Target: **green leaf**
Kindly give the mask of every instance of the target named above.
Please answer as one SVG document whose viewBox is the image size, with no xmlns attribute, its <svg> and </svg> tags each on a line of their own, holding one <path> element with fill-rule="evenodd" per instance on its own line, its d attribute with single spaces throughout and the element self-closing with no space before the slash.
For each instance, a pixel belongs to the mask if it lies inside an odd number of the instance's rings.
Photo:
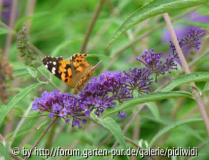
<svg viewBox="0 0 209 160">
<path fill-rule="evenodd" d="M 20 130 L 19 129 L 18 134 L 17 133 L 14 137 L 10 138 L 8 142 L 14 141 L 15 139 L 24 135 L 28 135 L 29 133 L 33 131 L 33 129 L 27 130 L 29 129 L 24 129 L 26 130 Z"/>
<path fill-rule="evenodd" d="M 208 92 L 209 92 L 209 82 L 206 82 L 206 83 L 204 87 L 202 95 L 203 94 L 204 94 Z"/>
<path fill-rule="evenodd" d="M 22 118 L 36 118 L 46 116 L 48 116 L 48 114 L 37 114 L 26 116 L 18 114 L 16 114 Z"/>
<path fill-rule="evenodd" d="M 122 147 L 122 148 L 126 150 L 126 144 L 123 133 L 120 127 L 114 120 L 115 119 L 113 119 L 109 117 L 108 117 L 104 119 L 101 119 L 101 124 L 102 122 L 103 126 L 107 128 L 113 135 Z"/>
<path fill-rule="evenodd" d="M 136 98 L 134 98 L 131 100 L 125 102 L 121 105 L 116 106 L 114 110 L 104 115 L 102 118 L 105 118 L 113 114 L 125 109 L 136 106 L 137 105 L 148 102 L 156 101 L 165 99 L 174 98 L 184 97 L 185 98 L 190 98 L 193 96 L 188 92 L 178 91 L 175 91 L 171 92 L 167 92 L 161 93 L 161 92 L 149 94 L 140 96 Z"/>
<path fill-rule="evenodd" d="M 161 120 L 158 108 L 156 104 L 157 103 L 151 102 L 149 103 L 147 103 L 148 108 L 149 108 L 153 115 L 157 120 L 161 121 Z"/>
<path fill-rule="evenodd" d="M 13 75 L 14 78 L 26 75 L 28 74 L 28 71 L 25 69 L 16 69 L 18 70 L 14 70 Z"/>
<path fill-rule="evenodd" d="M 149 3 L 146 5 L 137 10 L 128 17 L 123 23 L 112 37 L 108 46 L 114 42 L 120 35 L 130 28 L 142 21 L 154 16 L 161 14 L 178 10 L 195 6 L 208 3 L 208 0 L 154 0 L 153 2 Z"/>
<path fill-rule="evenodd" d="M 4 159 L 10 160 L 10 155 L 9 157 L 10 153 L 9 155 L 8 145 L 4 146 L 3 143 L 0 143 L 0 160 L 6 160 Z M 0 140 L 0 142 L 1 142 L 1 141 Z"/>
<path fill-rule="evenodd" d="M 27 69 L 30 74 L 33 78 L 36 78 L 37 76 L 37 69 L 33 68 L 35 67 L 29 67 L 28 65 Z"/>
<path fill-rule="evenodd" d="M 160 91 L 165 92 L 166 92 L 170 91 L 176 87 L 182 84 L 188 83 L 191 82 L 209 81 L 209 72 L 195 72 L 197 73 L 186 74 L 179 76 L 176 78 L 164 88 Z"/>
<path fill-rule="evenodd" d="M 196 122 L 203 121 L 203 119 L 201 118 L 194 118 L 192 119 L 182 120 L 171 124 L 167 126 L 161 130 L 151 139 L 150 144 L 149 142 L 150 147 L 152 147 L 159 137 L 160 137 L 171 130 L 181 125 L 188 124 L 186 123 Z"/>
<path fill-rule="evenodd" d="M 40 86 L 41 85 L 46 84 L 44 83 L 38 83 L 34 84 L 30 86 L 28 86 L 28 87 L 21 90 L 10 102 L 5 108 L 6 109 L 3 109 L 0 113 L 0 124 L 1 124 L 4 118 L 15 105 L 29 93 Z"/>
<path fill-rule="evenodd" d="M 203 65 L 203 64 L 208 62 L 209 60 L 209 55 L 205 55 L 207 56 L 202 56 L 201 58 L 194 62 L 189 63 L 189 66 L 194 66 Z"/>
<path fill-rule="evenodd" d="M 7 34 L 10 32 L 10 31 L 4 28 L 0 27 L 0 35 Z"/>
<path fill-rule="evenodd" d="M 37 131 L 38 130 L 42 127 L 47 124 L 50 124 L 48 123 L 52 120 L 51 119 L 47 117 L 48 118 L 44 119 L 44 121 L 37 127 Z"/>
</svg>

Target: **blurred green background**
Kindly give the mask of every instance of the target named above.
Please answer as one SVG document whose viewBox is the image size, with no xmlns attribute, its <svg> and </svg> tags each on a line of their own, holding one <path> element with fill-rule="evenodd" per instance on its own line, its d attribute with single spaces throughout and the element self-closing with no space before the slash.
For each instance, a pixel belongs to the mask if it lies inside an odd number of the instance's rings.
<svg viewBox="0 0 209 160">
<path fill-rule="evenodd" d="M 97 0 L 81 0 L 83 1 L 69 0 L 17 0 L 14 12 L 15 12 L 14 25 L 10 26 L 11 21 L 7 14 L 12 14 L 12 0 L 3 0 L 1 4 L 0 46 L 4 54 L 7 47 L 8 52 L 8 59 L 13 67 L 13 80 L 6 79 L 8 98 L 8 102 L 22 89 L 38 81 L 47 81 L 44 77 L 34 69 L 26 67 L 17 50 L 17 38 L 16 33 L 21 30 L 24 23 L 26 26 L 30 43 L 37 47 L 44 55 L 53 56 L 63 56 L 64 59 L 68 59 L 73 53 L 80 53 L 85 34 L 99 1 Z M 111 38 L 118 28 L 126 18 L 139 8 L 149 3 L 149 0 L 106 0 L 103 5 L 97 20 L 93 27 L 84 53 L 91 55 L 86 59 L 93 65 L 102 60 L 102 66 L 96 71 L 95 76 L 107 70 L 111 71 L 124 70 L 135 67 L 143 67 L 140 63 L 136 62 L 135 57 L 140 55 L 146 49 L 153 49 L 157 52 L 171 53 L 169 38 L 166 25 L 161 15 L 153 17 L 138 24 L 123 34 L 108 48 L 106 48 Z M 133 107 L 124 111 L 129 115 L 125 120 L 118 119 L 116 115 L 112 116 L 122 129 L 129 126 L 124 135 L 138 143 L 141 139 L 143 147 L 160 131 L 165 127 L 189 118 L 197 118 L 201 117 L 200 113 L 195 102 L 185 98 L 176 98 L 155 102 Z M 43 91 L 54 91 L 55 89 L 52 85 L 48 84 L 35 90 L 29 94 L 16 105 L 8 114 L 0 128 L 0 132 L 8 143 L 13 141 L 11 148 L 18 146 L 31 148 L 43 131 L 49 121 L 43 117 L 30 118 L 30 116 L 39 115 L 36 111 L 32 111 L 28 108 L 35 98 L 40 96 Z M 116 141 L 114 137 L 106 130 L 93 122 L 89 119 L 87 125 L 83 125 L 83 129 L 73 128 L 62 120 L 56 127 L 52 127 L 51 132 L 45 136 L 38 147 L 43 148 L 47 146 L 47 142 L 52 142 L 52 147 L 87 149 L 102 148 L 110 150 Z M 199 157 L 172 157 L 171 160 L 182 159 L 202 159 L 209 160 L 209 154 L 208 137 L 204 123 L 201 121 L 183 124 L 174 128 L 157 139 L 155 143 L 154 147 L 168 148 L 179 147 L 185 148 L 192 147 L 200 147 L 199 152 Z M 182 31 L 181 38 L 187 33 L 189 26 L 194 26 L 205 30 L 209 30 L 209 18 L 208 12 L 209 6 L 206 5 L 177 11 L 169 13 L 175 28 Z M 202 55 L 207 51 L 209 41 L 207 32 L 202 40 L 202 44 L 199 51 L 194 50 L 186 55 L 189 63 L 194 61 L 198 57 Z M 152 92 L 171 81 L 174 77 L 178 76 L 182 70 L 179 64 L 179 70 L 171 72 L 172 74 L 161 76 L 157 83 L 152 85 Z M 196 61 L 191 67 L 192 72 L 197 72 L 208 71 L 208 64 L 209 56 L 206 54 Z M 69 91 L 73 91 L 55 77 L 51 76 L 49 72 L 42 66 L 39 68 L 63 91 Z M 16 128 L 20 122 L 27 109 L 28 109 L 27 117 L 16 136 L 13 136 Z M 200 16 L 206 16 L 207 22 L 196 21 L 190 17 L 192 13 L 196 13 Z M 0 155 L 9 155 L 8 150 L 1 144 Z M 207 111 L 209 111 L 207 94 L 203 99 Z M 189 90 L 189 87 L 183 85 L 174 90 Z M 126 49 L 124 47 L 140 37 L 138 41 Z M 56 157 L 56 159 L 77 159 L 73 157 Z M 201 82 L 196 84 L 203 90 L 205 83 Z M 107 159 L 111 157 L 91 157 L 91 159 Z M 33 50 L 34 54 L 41 60 L 41 56 L 37 52 Z M 0 102 L 0 107 L 4 107 L 7 105 Z M 132 144 L 127 142 L 127 147 L 133 147 Z M 162 156 L 155 159 L 169 159 Z M 8 42 L 8 35 L 11 35 L 12 39 Z M 139 159 L 141 158 L 132 156 L 130 159 Z M 123 159 L 126 157 L 115 157 L 115 159 Z M 136 112 L 139 114 L 131 120 Z M 120 145 L 116 145 L 115 148 L 120 148 Z M 34 156 L 30 159 L 38 158 Z"/>
</svg>

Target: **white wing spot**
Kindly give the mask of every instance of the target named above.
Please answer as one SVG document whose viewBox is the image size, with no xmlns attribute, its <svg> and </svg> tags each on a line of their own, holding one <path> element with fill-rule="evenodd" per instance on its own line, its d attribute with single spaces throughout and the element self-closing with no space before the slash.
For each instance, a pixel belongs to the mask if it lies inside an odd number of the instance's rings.
<svg viewBox="0 0 209 160">
<path fill-rule="evenodd" d="M 48 65 L 45 65 L 46 68 L 48 68 Z"/>
<path fill-rule="evenodd" d="M 56 65 L 56 62 L 53 62 L 54 65 Z"/>
<path fill-rule="evenodd" d="M 52 74 L 55 74 L 56 68 L 54 66 L 52 69 Z"/>
<path fill-rule="evenodd" d="M 51 61 L 48 63 L 53 63 Z"/>
</svg>

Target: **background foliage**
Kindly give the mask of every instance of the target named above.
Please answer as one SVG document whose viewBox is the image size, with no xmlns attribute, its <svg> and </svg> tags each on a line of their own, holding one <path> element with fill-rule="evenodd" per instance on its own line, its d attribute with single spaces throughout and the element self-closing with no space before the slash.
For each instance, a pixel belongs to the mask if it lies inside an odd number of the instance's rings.
<svg viewBox="0 0 209 160">
<path fill-rule="evenodd" d="M 47 135 L 43 138 L 38 147 L 43 148 L 57 147 L 73 149 L 88 149 L 101 148 L 110 150 L 112 148 L 136 147 L 133 142 L 127 140 L 127 137 L 141 147 L 146 148 L 146 144 L 154 148 L 160 147 L 165 149 L 176 147 L 186 148 L 199 147 L 198 157 L 174 157 L 170 159 L 209 159 L 208 135 L 199 110 L 195 101 L 191 99 L 193 94 L 188 85 L 190 81 L 197 81 L 198 90 L 202 93 L 202 99 L 208 113 L 208 64 L 209 56 L 208 43 L 209 43 L 207 31 L 201 42 L 201 48 L 185 55 L 191 70 L 195 74 L 183 77 L 178 76 L 183 74 L 182 67 L 178 63 L 178 70 L 158 78 L 158 82 L 152 85 L 152 94 L 141 96 L 117 106 L 115 110 L 108 110 L 98 118 L 92 115 L 87 124 L 80 129 L 73 127 L 61 120 L 59 125 L 54 124 Z M 17 32 L 22 29 L 23 22 L 27 28 L 29 40 L 38 50 L 32 48 L 33 52 L 41 63 L 40 51 L 43 55 L 54 56 L 62 56 L 66 60 L 74 53 L 79 53 L 88 26 L 99 0 L 67 1 L 63 0 L 59 1 L 52 0 L 48 1 L 22 0 L 17 0 L 14 25 L 9 27 L 10 23 L 7 14 L 12 12 L 11 5 L 13 1 L 9 0 L 1 4 L 0 47 L 13 67 L 13 79 L 6 78 L 5 83 L 8 103 L 0 102 L 0 137 L 1 141 L 0 148 L 0 157 L 12 158 L 7 148 L 21 147 L 31 148 L 49 123 L 49 118 L 31 110 L 32 103 L 36 97 L 40 97 L 43 91 L 52 91 L 56 89 L 51 83 L 56 84 L 61 91 L 72 93 L 72 89 L 63 84 L 60 80 L 53 76 L 42 66 L 37 70 L 25 65 L 17 50 Z M 89 38 L 85 53 L 91 54 L 86 58 L 91 64 L 95 64 L 102 60 L 102 66 L 96 71 L 95 77 L 107 70 L 111 71 L 126 70 L 135 67 L 143 67 L 134 59 L 146 50 L 153 49 L 157 52 L 172 53 L 169 47 L 171 38 L 161 13 L 169 12 L 178 36 L 184 37 L 187 32 L 186 26 L 195 26 L 205 30 L 209 30 L 209 22 L 196 21 L 190 18 L 192 14 L 196 13 L 202 16 L 208 16 L 209 4 L 196 6 L 207 1 L 177 1 L 155 1 L 155 5 L 139 10 L 141 7 L 149 4 L 150 0 L 125 0 L 121 1 L 113 0 L 105 0 L 103 6 Z M 117 119 L 117 113 L 122 107 L 128 115 L 124 120 Z M 159 156 L 155 159 L 167 159 Z M 105 160 L 111 157 L 99 157 Z M 13 40 L 8 41 L 9 34 Z M 140 159 L 133 156 L 129 159 Z M 114 42 L 107 48 L 109 42 Z M 79 157 L 69 157 L 74 160 Z M 179 30 L 185 34 L 178 34 Z M 164 8 L 156 8 L 164 5 Z M 57 157 L 58 160 L 65 157 Z M 175 77 L 179 78 L 172 82 Z M 96 160 L 98 157 L 91 157 Z M 115 157 L 116 160 L 122 157 Z M 165 4 L 170 4 L 170 8 Z M 36 159 L 35 155 L 31 159 Z M 169 86 L 165 87 L 169 82 Z"/>
</svg>

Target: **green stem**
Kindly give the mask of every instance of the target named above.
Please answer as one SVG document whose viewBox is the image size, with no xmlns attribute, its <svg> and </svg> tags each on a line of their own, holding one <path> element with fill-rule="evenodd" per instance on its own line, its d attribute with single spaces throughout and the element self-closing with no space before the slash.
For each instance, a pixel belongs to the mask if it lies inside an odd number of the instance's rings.
<svg viewBox="0 0 209 160">
<path fill-rule="evenodd" d="M 88 41 L 93 29 L 96 22 L 100 13 L 102 8 L 105 1 L 106 0 L 100 0 L 94 12 L 93 16 L 89 25 L 87 28 L 85 35 L 84 40 L 82 44 L 80 49 L 80 53 L 85 53 L 86 48 Z"/>
</svg>

